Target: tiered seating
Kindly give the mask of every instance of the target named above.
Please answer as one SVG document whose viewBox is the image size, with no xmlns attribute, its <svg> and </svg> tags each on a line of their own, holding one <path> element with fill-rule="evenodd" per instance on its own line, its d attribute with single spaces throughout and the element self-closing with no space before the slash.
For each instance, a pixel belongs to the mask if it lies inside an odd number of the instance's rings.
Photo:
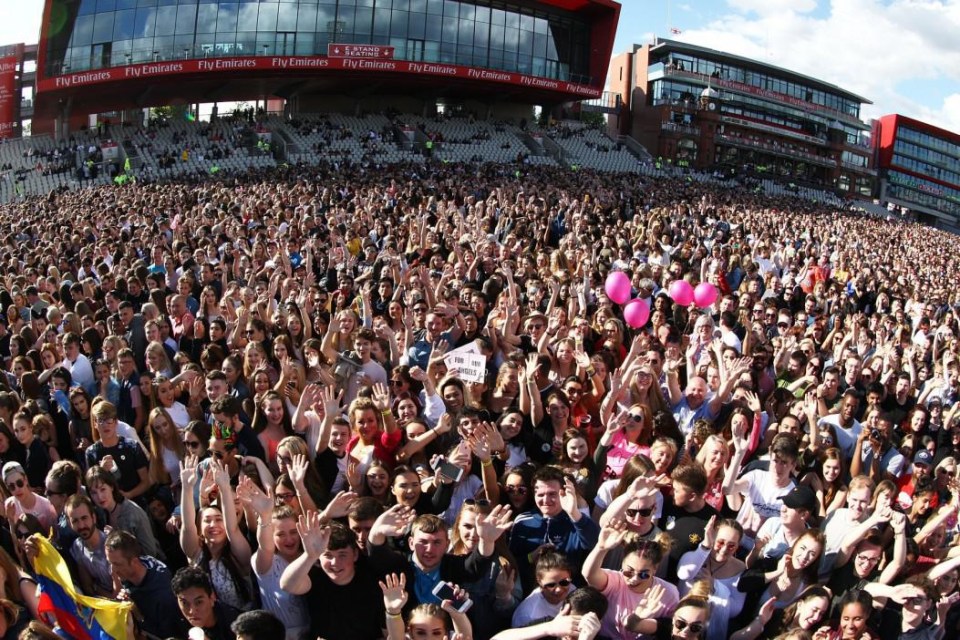
<svg viewBox="0 0 960 640">
<path fill-rule="evenodd" d="M 614 172 L 639 172 L 641 162 L 628 150 L 622 146 L 618 148 L 618 144 L 601 131 L 578 121 L 563 121 L 545 132 L 553 141 L 567 152 L 569 163 L 601 171 Z"/>
<path fill-rule="evenodd" d="M 395 142 L 392 123 L 386 116 L 378 114 L 355 116 L 332 113 L 327 114 L 299 116 L 293 119 L 285 120 L 278 117 L 271 117 L 264 124 L 272 131 L 280 130 L 294 142 L 294 148 L 288 150 L 287 161 L 293 163 L 316 164 L 321 161 L 362 163 L 366 162 L 393 163 L 413 161 L 423 161 L 423 157 L 410 150 L 405 150 Z"/>
<path fill-rule="evenodd" d="M 521 130 L 510 124 L 503 122 L 473 121 L 464 118 L 436 119 L 427 119 L 415 116 L 401 116 L 402 121 L 407 124 L 419 127 L 429 136 L 435 139 L 434 155 L 439 160 L 449 162 L 515 162 L 520 152 L 527 156 L 531 152 L 520 138 Z M 541 159 L 536 163 L 545 164 Z"/>
<path fill-rule="evenodd" d="M 148 127 L 127 126 L 122 128 L 124 139 L 131 141 L 139 158 L 136 174 L 148 177 L 172 177 L 184 174 L 208 173 L 215 167 L 222 171 L 244 171 L 250 168 L 276 166 L 272 155 L 245 146 L 244 138 L 249 132 L 250 126 L 243 119 L 221 118 L 211 122 L 197 122 L 178 120 L 155 124 Z M 187 151 L 186 160 L 183 159 L 183 151 Z"/>
<path fill-rule="evenodd" d="M 7 201 L 19 195 L 45 194 L 64 186 L 74 188 L 79 185 L 77 174 L 78 163 L 86 159 L 89 146 L 99 148 L 100 140 L 95 131 L 83 131 L 71 136 L 69 140 L 59 143 L 49 136 L 37 136 L 10 140 L 0 143 L 0 201 Z M 111 178 L 102 172 L 93 180 L 84 180 L 84 184 L 98 184 L 106 182 Z"/>
</svg>

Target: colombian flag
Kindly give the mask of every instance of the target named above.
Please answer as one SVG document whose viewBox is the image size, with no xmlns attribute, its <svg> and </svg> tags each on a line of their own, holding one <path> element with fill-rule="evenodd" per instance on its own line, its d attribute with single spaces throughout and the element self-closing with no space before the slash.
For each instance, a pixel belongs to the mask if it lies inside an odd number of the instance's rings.
<svg viewBox="0 0 960 640">
<path fill-rule="evenodd" d="M 66 563 L 50 542 L 42 536 L 34 534 L 33 538 L 37 543 L 40 552 L 33 563 L 41 593 L 38 606 L 39 613 L 46 619 L 55 619 L 57 625 L 73 640 L 127 640 L 129 616 L 133 607 L 132 603 L 123 603 L 82 595 L 75 588 Z"/>
</svg>

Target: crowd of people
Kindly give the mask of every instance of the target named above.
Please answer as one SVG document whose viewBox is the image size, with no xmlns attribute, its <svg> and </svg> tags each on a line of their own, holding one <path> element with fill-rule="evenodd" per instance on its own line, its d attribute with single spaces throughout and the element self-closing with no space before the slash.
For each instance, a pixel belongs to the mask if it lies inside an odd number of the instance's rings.
<svg viewBox="0 0 960 640">
<path fill-rule="evenodd" d="M 80 593 L 135 604 L 131 637 L 223 640 L 526 639 L 939 639 L 960 634 L 958 350 L 957 238 L 923 226 L 844 212 L 799 198 L 766 196 L 736 185 L 672 174 L 648 178 L 551 167 L 452 164 L 286 167 L 191 182 L 95 187 L 2 205 L 0 309 L 0 460 L 6 527 L 0 530 L 0 638 L 49 638 L 67 635 L 41 601 L 34 563 L 44 536 L 62 556 Z M 605 278 L 622 270 L 651 311 L 644 327 L 630 327 L 604 290 Z M 710 308 L 676 305 L 668 291 L 676 279 L 712 283 L 721 293 Z"/>
</svg>

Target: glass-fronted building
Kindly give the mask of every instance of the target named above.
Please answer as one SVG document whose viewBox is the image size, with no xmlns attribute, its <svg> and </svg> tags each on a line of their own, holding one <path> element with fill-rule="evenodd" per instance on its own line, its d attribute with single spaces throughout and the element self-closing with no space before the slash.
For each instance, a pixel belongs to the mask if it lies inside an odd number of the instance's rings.
<svg viewBox="0 0 960 640">
<path fill-rule="evenodd" d="M 615 123 L 619 133 L 633 136 L 663 160 L 702 168 L 717 167 L 754 171 L 789 181 L 826 187 L 851 196 L 870 197 L 876 189 L 868 125 L 860 120 L 861 106 L 869 100 L 824 81 L 755 60 L 683 42 L 660 39 L 614 57 L 607 77 L 612 90 L 620 92 L 629 108 Z"/>
<path fill-rule="evenodd" d="M 950 132 L 898 114 L 882 116 L 874 124 L 874 140 L 881 180 L 880 201 L 911 211 L 923 221 L 960 233 L 960 134 Z"/>
<path fill-rule="evenodd" d="M 49 33 L 46 42 L 45 73 L 49 76 L 149 62 L 240 56 L 302 56 L 325 55 L 331 42 L 393 46 L 395 59 L 452 64 L 507 71 L 590 84 L 591 23 L 585 13 L 570 11 L 546 2 L 516 2 L 437 0 L 51 0 L 51 23 L 62 23 L 64 28 Z"/>
</svg>

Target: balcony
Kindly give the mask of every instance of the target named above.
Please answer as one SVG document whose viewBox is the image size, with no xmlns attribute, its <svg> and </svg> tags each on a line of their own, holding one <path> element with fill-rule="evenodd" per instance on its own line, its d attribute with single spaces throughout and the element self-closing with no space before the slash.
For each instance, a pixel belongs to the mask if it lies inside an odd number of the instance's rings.
<svg viewBox="0 0 960 640">
<path fill-rule="evenodd" d="M 681 135 L 700 136 L 700 130 L 698 127 L 670 122 L 661 122 L 661 131 L 677 133 L 677 134 Z"/>
<path fill-rule="evenodd" d="M 834 167 L 838 165 L 834 159 L 783 146 L 766 143 L 748 138 L 718 134 L 715 139 L 719 142 L 746 149 L 759 150 L 779 156 L 803 161 L 827 167 Z"/>
</svg>

